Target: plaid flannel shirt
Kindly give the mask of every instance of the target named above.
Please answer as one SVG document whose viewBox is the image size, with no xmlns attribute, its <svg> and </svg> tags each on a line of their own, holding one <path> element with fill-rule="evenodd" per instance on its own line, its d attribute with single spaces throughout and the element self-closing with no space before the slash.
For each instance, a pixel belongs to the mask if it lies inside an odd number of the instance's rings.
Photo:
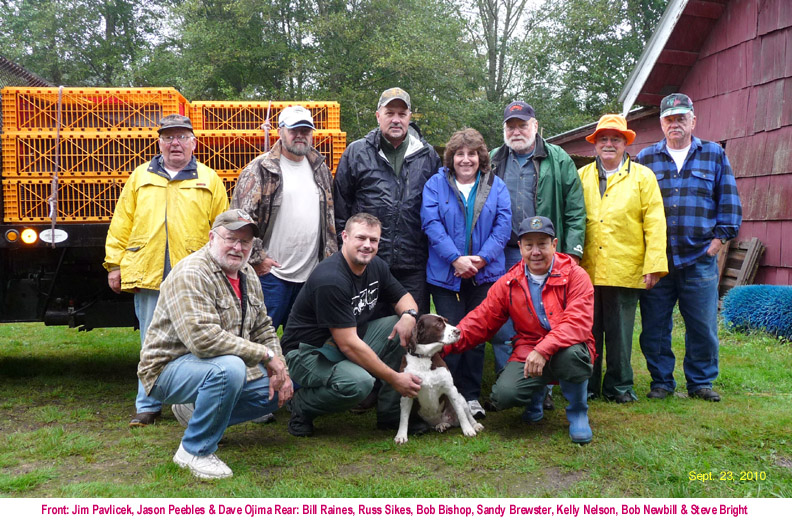
<svg viewBox="0 0 792 520">
<path fill-rule="evenodd" d="M 202 359 L 226 355 L 239 356 L 247 366 L 247 381 L 264 376 L 259 366 L 269 346 L 282 359 L 279 340 L 267 314 L 260 282 L 252 267 L 247 263 L 240 272 L 240 286 L 246 306 L 243 324 L 243 309 L 225 274 L 217 263 L 210 257 L 208 244 L 178 263 L 161 285 L 161 293 L 141 353 L 138 376 L 149 394 L 165 365 L 189 352 Z"/>
<path fill-rule="evenodd" d="M 669 260 L 677 269 L 693 264 L 705 254 L 713 238 L 729 240 L 737 236 L 742 220 L 742 208 L 731 166 L 722 147 L 718 144 L 693 137 L 691 146 L 681 171 L 677 171 L 676 164 L 666 148 L 666 139 L 641 151 L 636 158 L 637 162 L 650 168 L 655 174 L 663 197 L 667 226 Z"/>
</svg>

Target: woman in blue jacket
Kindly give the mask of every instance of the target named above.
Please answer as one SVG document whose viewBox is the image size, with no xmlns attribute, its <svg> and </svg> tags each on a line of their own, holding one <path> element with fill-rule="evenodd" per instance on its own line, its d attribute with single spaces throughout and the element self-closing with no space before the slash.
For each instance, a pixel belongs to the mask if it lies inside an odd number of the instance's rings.
<svg viewBox="0 0 792 520">
<path fill-rule="evenodd" d="M 427 280 L 436 310 L 454 325 L 484 300 L 491 285 L 506 272 L 504 248 L 511 234 L 511 213 L 509 193 L 503 181 L 491 173 L 487 147 L 480 133 L 470 128 L 457 131 L 447 143 L 444 156 L 444 165 L 424 186 L 421 213 L 422 227 L 429 240 Z M 464 353 L 450 355 L 444 358 L 454 378 L 455 385 L 468 402 L 475 417 L 480 418 L 486 415 L 479 401 L 484 359 L 484 343 Z"/>
</svg>

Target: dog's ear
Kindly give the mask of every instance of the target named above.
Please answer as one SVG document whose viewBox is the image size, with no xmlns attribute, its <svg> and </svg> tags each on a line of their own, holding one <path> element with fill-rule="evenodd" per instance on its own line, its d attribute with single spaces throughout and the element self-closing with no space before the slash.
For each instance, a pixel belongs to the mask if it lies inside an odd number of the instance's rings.
<svg viewBox="0 0 792 520">
<path fill-rule="evenodd" d="M 416 339 L 419 332 L 419 328 L 420 322 L 417 322 L 413 328 L 412 333 L 410 338 L 407 342 L 406 347 L 407 352 L 413 355 L 415 354 L 416 345 L 417 343 Z"/>
</svg>

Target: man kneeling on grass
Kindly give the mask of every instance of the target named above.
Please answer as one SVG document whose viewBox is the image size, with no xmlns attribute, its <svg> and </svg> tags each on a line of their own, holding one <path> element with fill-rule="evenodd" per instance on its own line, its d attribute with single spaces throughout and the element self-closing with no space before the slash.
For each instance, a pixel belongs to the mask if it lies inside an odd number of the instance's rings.
<svg viewBox="0 0 792 520">
<path fill-rule="evenodd" d="M 253 269 L 247 262 L 258 227 L 245 211 L 234 209 L 220 214 L 215 220 L 209 235 L 209 243 L 176 265 L 161 286 L 161 294 L 141 354 L 138 375 L 149 396 L 171 405 L 175 417 L 186 429 L 173 460 L 179 467 L 188 468 L 196 477 L 209 479 L 230 477 L 234 473 L 214 453 L 226 428 L 273 412 L 292 397 L 293 387 L 282 355 L 278 338 L 265 309 L 261 285 Z"/>
<path fill-rule="evenodd" d="M 587 384 L 592 372 L 592 362 L 596 356 L 592 332 L 594 291 L 588 274 L 567 255 L 556 251 L 558 241 L 553 224 L 547 217 L 536 216 L 524 219 L 519 228 L 519 246 L 522 259 L 492 286 L 483 302 L 464 317 L 457 326 L 461 332 L 460 341 L 444 348 L 444 354 L 466 351 L 491 338 L 510 317 L 514 322 L 513 352 L 492 389 L 491 400 L 497 411 L 516 406 L 525 406 L 522 421 L 534 424 L 543 418 L 543 403 L 546 385 L 558 380 L 563 395 L 570 402 L 565 412 L 570 423 L 569 434 L 573 443 L 584 444 L 593 440 L 587 414 Z"/>
</svg>

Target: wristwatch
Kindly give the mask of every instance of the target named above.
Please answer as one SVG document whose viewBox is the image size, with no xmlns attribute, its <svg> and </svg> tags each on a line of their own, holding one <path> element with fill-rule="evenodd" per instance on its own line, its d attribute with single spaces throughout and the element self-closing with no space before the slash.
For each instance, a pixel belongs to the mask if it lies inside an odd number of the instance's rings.
<svg viewBox="0 0 792 520">
<path fill-rule="evenodd" d="M 270 348 L 267 348 L 265 352 L 266 357 L 264 361 L 266 365 L 267 364 L 274 359 L 275 355 L 274 351 Z"/>
<path fill-rule="evenodd" d="M 404 311 L 403 311 L 400 316 L 407 314 L 411 316 L 415 319 L 417 320 L 418 316 L 418 314 L 417 310 L 413 309 L 408 309 Z"/>
<path fill-rule="evenodd" d="M 721 238 L 719 239 L 723 246 L 724 245 L 729 241 L 727 239 Z"/>
</svg>

